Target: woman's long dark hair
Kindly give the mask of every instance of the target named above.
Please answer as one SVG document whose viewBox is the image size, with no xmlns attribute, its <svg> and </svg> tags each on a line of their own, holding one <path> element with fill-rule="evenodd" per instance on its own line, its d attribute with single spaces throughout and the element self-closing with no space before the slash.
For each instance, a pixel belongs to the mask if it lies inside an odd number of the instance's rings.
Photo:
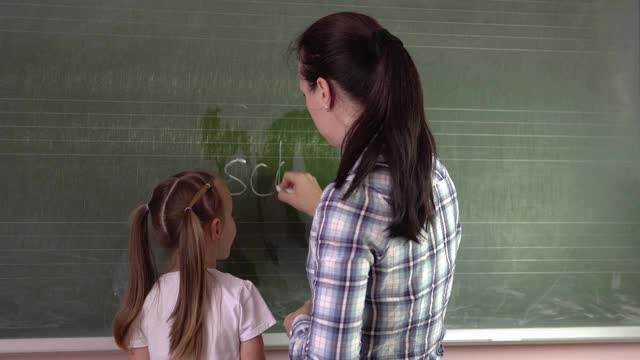
<svg viewBox="0 0 640 360">
<path fill-rule="evenodd" d="M 391 198 L 393 210 L 393 219 L 388 229 L 391 236 L 401 236 L 419 242 L 421 233 L 435 212 L 432 185 L 432 172 L 436 154 L 435 141 L 426 121 L 424 110 L 422 88 L 419 75 L 411 57 L 400 40 L 391 34 L 372 18 L 361 14 L 344 12 L 329 15 L 312 24 L 298 39 L 297 46 L 302 76 L 314 91 L 318 77 L 326 78 L 330 84 L 336 83 L 361 105 L 363 110 L 346 135 L 342 147 L 342 157 L 335 183 L 338 188 L 343 186 L 349 173 L 359 160 L 353 181 L 347 190 L 345 197 L 349 196 L 374 168 L 377 160 L 382 157 L 389 167 L 392 184 Z"/>
</svg>

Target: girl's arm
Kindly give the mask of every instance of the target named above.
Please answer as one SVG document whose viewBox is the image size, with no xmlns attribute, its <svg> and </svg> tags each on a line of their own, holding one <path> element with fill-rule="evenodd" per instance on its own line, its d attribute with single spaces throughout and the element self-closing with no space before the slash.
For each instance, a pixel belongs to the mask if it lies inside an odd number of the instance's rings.
<svg viewBox="0 0 640 360">
<path fill-rule="evenodd" d="M 150 356 L 148 351 L 148 347 L 144 347 L 142 348 L 133 348 L 128 351 L 129 356 L 129 360 L 150 360 Z"/>
<path fill-rule="evenodd" d="M 265 360 L 264 345 L 262 335 L 259 335 L 247 341 L 242 341 L 240 344 L 240 360 Z"/>
</svg>

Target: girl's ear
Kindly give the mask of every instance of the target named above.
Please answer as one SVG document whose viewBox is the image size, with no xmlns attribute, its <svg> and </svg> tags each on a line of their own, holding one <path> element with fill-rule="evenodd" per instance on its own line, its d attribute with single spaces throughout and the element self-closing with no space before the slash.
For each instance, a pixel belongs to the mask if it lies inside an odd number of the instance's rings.
<svg viewBox="0 0 640 360">
<path fill-rule="evenodd" d="M 218 242 L 222 234 L 222 222 L 219 218 L 215 218 L 215 219 L 211 221 L 207 230 L 208 233 L 210 237 L 214 242 Z"/>
</svg>

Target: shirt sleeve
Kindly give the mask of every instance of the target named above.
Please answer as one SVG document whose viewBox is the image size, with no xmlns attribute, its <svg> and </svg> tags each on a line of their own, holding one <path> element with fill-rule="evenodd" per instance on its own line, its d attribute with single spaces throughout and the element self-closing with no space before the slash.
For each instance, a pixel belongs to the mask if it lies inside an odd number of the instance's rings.
<svg viewBox="0 0 640 360">
<path fill-rule="evenodd" d="M 254 285 L 249 281 L 244 281 L 243 288 L 240 295 L 240 314 L 239 335 L 240 341 L 247 341 L 261 334 L 274 325 L 276 321 L 264 300 Z"/>
<path fill-rule="evenodd" d="M 128 347 L 129 349 L 134 348 L 140 348 L 147 347 L 148 345 L 147 339 L 142 326 L 142 321 L 143 313 L 141 312 L 133 323 L 129 331 L 129 336 Z"/>
<path fill-rule="evenodd" d="M 373 255 L 363 239 L 362 229 L 366 228 L 374 220 L 369 215 L 369 196 L 367 191 L 352 194 L 347 200 L 343 200 L 341 192 L 332 187 L 323 196 L 314 220 L 318 222 L 318 230 L 315 244 L 315 274 L 312 286 L 313 290 L 312 311 L 311 316 L 303 315 L 297 316 L 292 325 L 289 347 L 291 359 L 354 359 L 360 356 L 362 322 L 369 272 L 373 262 Z"/>
</svg>

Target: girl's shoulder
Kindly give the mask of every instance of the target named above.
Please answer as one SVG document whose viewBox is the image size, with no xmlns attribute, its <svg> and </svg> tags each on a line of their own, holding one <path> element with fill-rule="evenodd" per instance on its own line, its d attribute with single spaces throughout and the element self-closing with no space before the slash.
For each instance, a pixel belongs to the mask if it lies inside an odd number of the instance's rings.
<svg viewBox="0 0 640 360">
<path fill-rule="evenodd" d="M 227 285 L 231 287 L 242 287 L 243 283 L 247 281 L 237 277 L 231 274 L 220 271 L 216 269 L 208 269 L 209 274 L 216 280 L 220 283 Z"/>
<path fill-rule="evenodd" d="M 165 303 L 170 305 L 175 303 L 179 292 L 180 278 L 179 272 L 170 272 L 162 275 L 147 296 L 145 300 L 145 310 L 152 308 L 163 307 Z M 250 288 L 254 286 L 250 281 L 241 279 L 230 274 L 219 271 L 215 269 L 208 269 L 212 286 L 211 290 L 217 292 L 222 295 L 224 301 L 233 301 L 239 299 Z"/>
<path fill-rule="evenodd" d="M 228 273 L 223 272 L 215 269 L 209 269 L 209 272 L 212 276 L 215 283 L 215 287 L 220 288 L 224 294 L 233 298 L 239 298 L 243 296 L 245 292 L 252 290 L 254 286 L 252 282 L 248 280 L 244 280 Z"/>
</svg>

